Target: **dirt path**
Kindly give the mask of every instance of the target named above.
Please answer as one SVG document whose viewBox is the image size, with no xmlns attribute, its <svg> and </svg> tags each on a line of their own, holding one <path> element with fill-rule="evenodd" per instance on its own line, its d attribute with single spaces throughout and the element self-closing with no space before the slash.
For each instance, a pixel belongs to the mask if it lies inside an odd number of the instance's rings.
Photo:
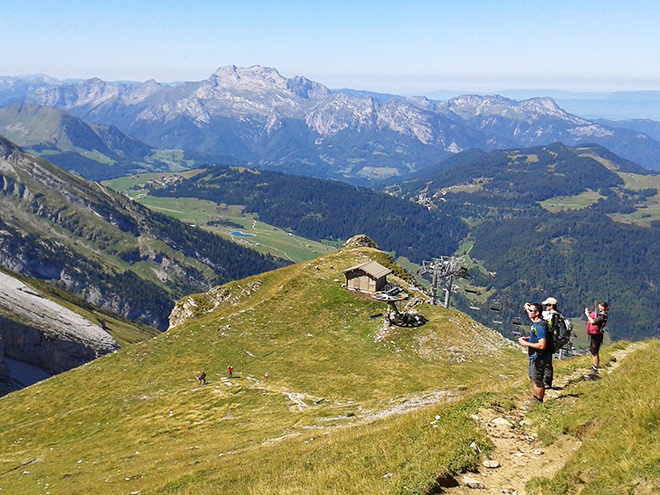
<svg viewBox="0 0 660 495">
<path fill-rule="evenodd" d="M 550 447 L 543 447 L 536 436 L 532 422 L 525 418 L 527 404 L 521 403 L 514 409 L 506 413 L 499 413 L 491 409 L 481 409 L 473 417 L 488 434 L 495 447 L 489 457 L 483 459 L 476 473 L 468 473 L 446 481 L 443 493 L 453 495 L 472 494 L 494 494 L 525 495 L 525 483 L 533 477 L 541 476 L 550 478 L 556 474 L 579 447 L 581 442 L 570 436 L 563 436 Z M 598 376 L 592 375 L 588 368 L 578 370 L 569 376 L 559 377 L 554 381 L 555 389 L 546 391 L 546 400 L 551 401 L 562 395 L 566 386 L 577 381 L 588 380 L 597 380 Z M 644 343 L 629 345 L 626 349 L 612 353 L 615 358 L 605 369 L 600 370 L 600 374 L 611 373 L 626 355 L 639 349 Z"/>
</svg>

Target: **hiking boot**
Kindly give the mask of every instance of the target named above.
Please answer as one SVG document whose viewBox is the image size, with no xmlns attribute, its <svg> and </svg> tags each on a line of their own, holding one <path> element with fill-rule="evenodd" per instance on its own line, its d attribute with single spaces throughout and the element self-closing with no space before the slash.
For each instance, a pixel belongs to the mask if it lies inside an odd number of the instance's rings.
<svg viewBox="0 0 660 495">
<path fill-rule="evenodd" d="M 543 400 L 539 400 L 538 398 L 534 397 L 533 397 L 532 401 L 528 403 L 525 407 L 525 411 L 529 412 L 537 406 L 543 404 Z"/>
<path fill-rule="evenodd" d="M 597 367 L 594 365 L 592 365 L 592 373 L 594 374 L 598 374 L 598 367 Z"/>
</svg>

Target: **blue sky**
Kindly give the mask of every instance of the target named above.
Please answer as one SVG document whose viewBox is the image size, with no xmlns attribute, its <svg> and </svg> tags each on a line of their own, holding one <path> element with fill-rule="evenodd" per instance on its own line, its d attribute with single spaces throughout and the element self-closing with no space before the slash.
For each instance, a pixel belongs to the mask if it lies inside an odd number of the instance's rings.
<svg viewBox="0 0 660 495">
<path fill-rule="evenodd" d="M 195 81 L 205 79 L 218 67 L 226 65 L 276 67 L 283 76 L 303 75 L 334 89 L 351 88 L 410 95 L 442 90 L 489 92 L 508 89 L 537 88 L 573 91 L 660 90 L 660 1 L 561 1 L 470 0 L 385 2 L 368 0 L 303 1 L 141 0 L 48 0 L 0 0 L 0 75 L 10 76 L 41 73 L 60 79 L 100 77 L 105 80 Z"/>
</svg>

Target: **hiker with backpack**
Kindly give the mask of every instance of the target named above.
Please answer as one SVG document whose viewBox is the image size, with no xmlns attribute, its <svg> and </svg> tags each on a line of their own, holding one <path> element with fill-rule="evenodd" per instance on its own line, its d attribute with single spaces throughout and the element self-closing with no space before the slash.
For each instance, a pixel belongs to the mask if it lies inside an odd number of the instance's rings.
<svg viewBox="0 0 660 495">
<path fill-rule="evenodd" d="M 604 328 L 608 320 L 609 305 L 604 301 L 597 304 L 597 308 L 591 313 L 588 308 L 585 308 L 585 315 L 587 318 L 587 330 L 589 341 L 589 347 L 592 358 L 592 370 L 594 374 L 598 374 L 599 360 L 599 350 L 603 342 Z"/>
<path fill-rule="evenodd" d="M 553 297 L 549 297 L 541 303 L 547 308 L 542 314 L 543 320 L 547 322 L 549 331 L 552 335 L 552 353 L 560 352 L 561 349 L 570 342 L 572 330 L 572 323 L 564 317 L 564 315 L 557 310 L 558 300 Z M 549 375 L 544 382 L 546 389 L 552 388 L 553 370 L 551 364 Z"/>
<path fill-rule="evenodd" d="M 545 391 L 545 384 L 552 371 L 552 337 L 548 328 L 548 324 L 542 319 L 542 308 L 541 304 L 535 303 L 526 303 L 525 308 L 532 323 L 529 337 L 520 337 L 518 341 L 521 346 L 528 348 L 529 358 L 528 373 L 532 383 L 532 387 L 534 404 L 543 403 Z"/>
</svg>

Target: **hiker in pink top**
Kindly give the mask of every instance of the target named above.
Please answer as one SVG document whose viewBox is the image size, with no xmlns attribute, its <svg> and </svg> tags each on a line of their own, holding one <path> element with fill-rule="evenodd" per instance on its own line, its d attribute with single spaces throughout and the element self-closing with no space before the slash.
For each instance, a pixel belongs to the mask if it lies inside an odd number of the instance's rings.
<svg viewBox="0 0 660 495">
<path fill-rule="evenodd" d="M 592 369 L 593 373 L 597 374 L 599 365 L 599 350 L 603 341 L 604 328 L 608 320 L 609 305 L 605 302 L 600 302 L 597 306 L 597 310 L 591 313 L 588 308 L 585 308 L 585 315 L 588 319 L 587 326 L 587 330 L 589 341 L 590 352 L 592 355 Z"/>
</svg>

